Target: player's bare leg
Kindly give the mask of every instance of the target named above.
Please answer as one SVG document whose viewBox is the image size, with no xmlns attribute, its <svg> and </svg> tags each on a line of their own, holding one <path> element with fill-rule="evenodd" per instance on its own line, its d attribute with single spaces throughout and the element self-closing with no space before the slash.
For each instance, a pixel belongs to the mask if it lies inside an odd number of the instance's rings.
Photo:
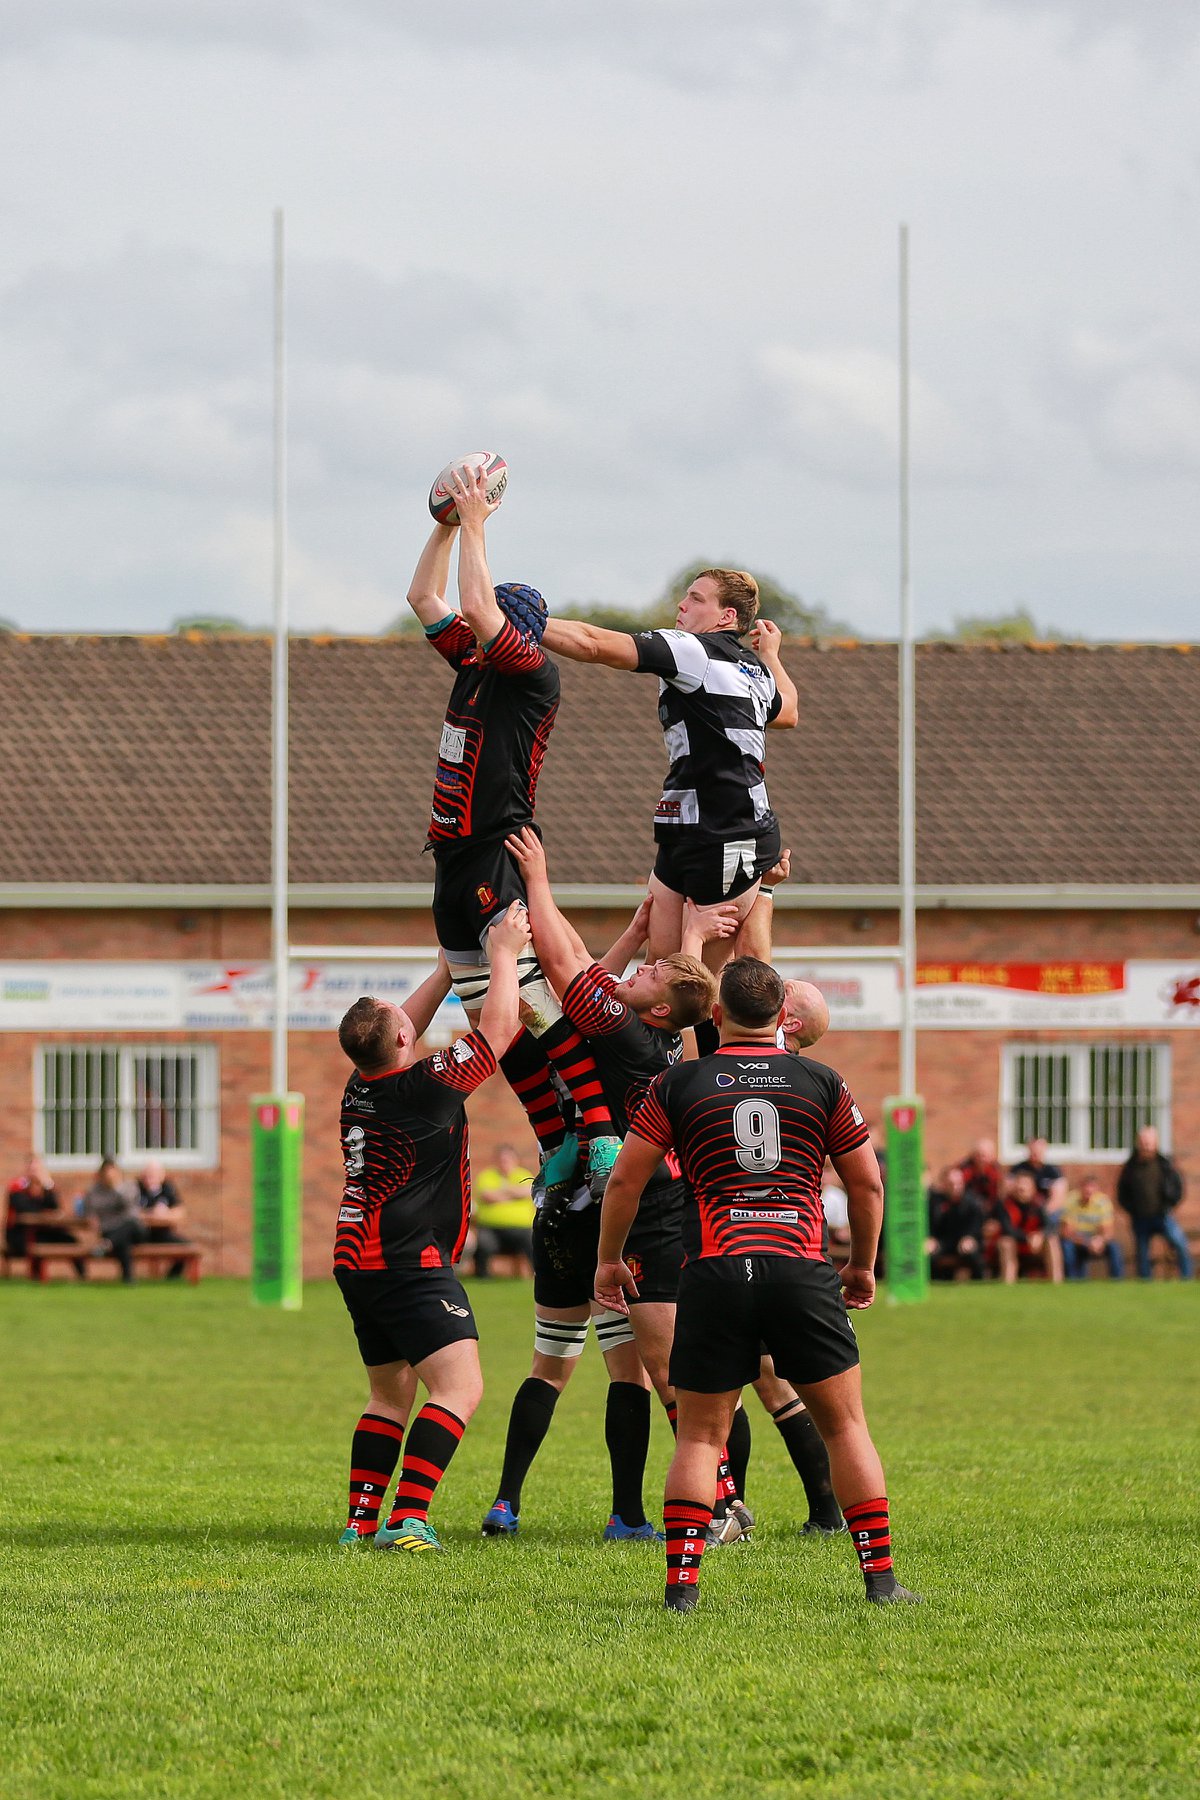
<svg viewBox="0 0 1200 1800">
<path fill-rule="evenodd" d="M 914 1601 L 920 1598 L 897 1583 L 892 1567 L 890 1527 L 884 1472 L 862 1411 L 861 1370 L 857 1365 L 822 1382 L 799 1386 L 798 1392 L 813 1419 L 828 1450 L 834 1489 L 855 1546 L 866 1585 L 867 1600 L 878 1602 Z"/>
<path fill-rule="evenodd" d="M 476 1340 L 465 1339 L 444 1346 L 414 1365 L 414 1371 L 428 1391 L 428 1399 L 418 1412 L 408 1432 L 391 1514 L 376 1536 L 377 1546 L 413 1552 L 438 1551 L 442 1548 L 428 1521 L 429 1509 L 441 1479 L 482 1396 L 483 1387 Z"/>
<path fill-rule="evenodd" d="M 651 874 L 648 889 L 651 903 L 648 930 L 647 961 L 653 962 L 678 952 L 682 943 L 684 922 L 684 896 L 667 887 L 656 875 Z M 734 953 L 735 937 L 713 937 L 703 944 L 702 958 L 708 968 L 717 974 Z M 739 934 L 757 899 L 759 886 L 757 881 L 751 889 L 720 903 L 736 908 Z"/>
<path fill-rule="evenodd" d="M 710 1395 L 680 1388 L 677 1392 L 678 1434 L 675 1453 L 666 1478 L 664 1504 L 664 1527 L 666 1535 L 667 1575 L 664 1603 L 666 1609 L 683 1612 L 693 1611 L 698 1599 L 699 1565 L 705 1549 L 719 1462 L 729 1433 L 740 1389 Z"/>
<path fill-rule="evenodd" d="M 418 1377 L 407 1362 L 397 1361 L 367 1367 L 370 1389 L 368 1403 L 353 1433 L 350 1467 L 348 1522 L 339 1542 L 350 1547 L 374 1542 L 378 1527 L 378 1515 L 399 1460 L 401 1444 L 415 1398 Z"/>
<path fill-rule="evenodd" d="M 810 1514 L 802 1529 L 803 1536 L 828 1537 L 844 1532 L 846 1527 L 833 1490 L 829 1458 L 819 1431 L 795 1389 L 776 1375 L 771 1358 L 763 1356 L 759 1376 L 754 1385 L 756 1393 L 778 1430 L 803 1486 Z"/>
</svg>

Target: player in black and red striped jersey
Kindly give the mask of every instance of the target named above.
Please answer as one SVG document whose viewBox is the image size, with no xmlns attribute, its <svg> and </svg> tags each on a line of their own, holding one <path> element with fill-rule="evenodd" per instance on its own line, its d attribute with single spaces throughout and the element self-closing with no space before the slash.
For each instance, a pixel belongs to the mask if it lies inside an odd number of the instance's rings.
<svg viewBox="0 0 1200 1800">
<path fill-rule="evenodd" d="M 635 1279 L 621 1255 L 646 1182 L 663 1154 L 674 1148 L 689 1186 L 684 1233 L 687 1260 L 681 1280 L 671 1370 L 678 1402 L 678 1442 L 666 1485 L 667 1607 L 685 1613 L 693 1608 L 719 1458 L 741 1389 L 757 1377 L 764 1343 L 779 1376 L 795 1385 L 828 1448 L 836 1492 L 859 1556 L 869 1601 L 914 1600 L 894 1579 L 884 1474 L 862 1412 L 858 1348 L 846 1309 L 870 1306 L 875 1292 L 873 1265 L 882 1214 L 882 1185 L 868 1129 L 843 1080 L 833 1070 L 777 1047 L 776 1036 L 784 1011 L 784 986 L 774 969 L 754 958 L 739 958 L 725 967 L 715 1014 L 722 1040 L 716 1054 L 669 1070 L 654 1081 L 630 1129 L 604 1199 L 596 1296 L 618 1309 Z M 839 1278 L 824 1253 L 821 1175 L 828 1155 L 848 1195 L 852 1253 Z"/>
<path fill-rule="evenodd" d="M 422 1551 L 442 1548 L 427 1520 L 432 1496 L 482 1394 L 475 1323 L 465 1291 L 453 1270 L 466 1236 L 471 1203 L 465 1098 L 492 1074 L 518 1029 L 518 956 L 530 941 L 525 907 L 515 903 L 489 929 L 492 978 L 478 1028 L 433 1056 L 416 1061 L 415 1046 L 450 987 L 445 960 L 413 996 L 408 1011 L 368 996 L 357 1001 L 340 1024 L 339 1042 L 356 1067 L 342 1097 L 341 1140 L 345 1177 L 334 1255 L 334 1272 L 351 1317 L 371 1386 L 368 1406 L 355 1431 L 351 1458 L 349 1519 L 341 1541 Z M 391 1515 L 380 1527 L 379 1510 L 395 1469 L 419 1378 L 429 1396 L 411 1425 Z"/>
<path fill-rule="evenodd" d="M 498 1493 L 482 1525 L 485 1536 L 512 1535 L 518 1527 L 522 1484 L 550 1425 L 555 1406 L 586 1343 L 590 1314 L 602 1345 L 610 1378 L 606 1406 L 606 1435 L 613 1475 L 612 1513 L 603 1532 L 608 1541 L 657 1536 L 644 1511 L 642 1487 L 650 1432 L 650 1399 L 643 1367 L 670 1411 L 673 1401 L 667 1371 L 682 1250 L 683 1182 L 663 1165 L 650 1177 L 630 1251 L 639 1273 L 639 1302 L 630 1315 L 603 1311 L 591 1300 L 600 1217 L 596 1205 L 577 1210 L 540 1208 L 533 1231 L 535 1348 L 532 1371 L 514 1399 Z M 594 958 L 554 902 L 544 851 L 537 834 L 527 828 L 506 841 L 524 879 L 535 950 L 552 989 L 595 1060 L 614 1125 L 622 1134 L 653 1078 L 683 1057 L 682 1031 L 709 1014 L 717 982 L 698 958 L 706 938 L 737 927 L 732 908 L 713 907 L 697 920 L 684 951 L 618 980 L 644 936 L 647 920 L 643 911 L 608 954 L 609 967 Z"/>
<path fill-rule="evenodd" d="M 499 501 L 489 501 L 481 471 L 463 468 L 448 479 L 462 527 L 436 525 L 418 563 L 407 597 L 428 638 L 456 673 L 441 735 L 428 841 L 435 863 L 433 912 L 437 937 L 449 964 L 454 989 L 474 1021 L 487 989 L 488 965 L 484 944 L 488 924 L 525 893 L 518 871 L 504 846 L 506 835 L 533 822 L 538 779 L 557 712 L 560 687 L 558 669 L 540 646 L 547 608 L 538 591 L 516 583 L 493 587 L 486 556 L 485 524 Z M 567 1024 L 530 951 L 523 957 L 520 971 L 525 1029 L 501 1065 L 521 1101 L 546 1156 L 563 1144 L 567 1132 L 549 1076 L 552 1065 L 574 1102 L 586 1142 L 588 1175 L 598 1196 L 619 1147 L 591 1059 L 574 1029 Z M 446 603 L 451 553 L 457 537 L 460 613 Z"/>
</svg>

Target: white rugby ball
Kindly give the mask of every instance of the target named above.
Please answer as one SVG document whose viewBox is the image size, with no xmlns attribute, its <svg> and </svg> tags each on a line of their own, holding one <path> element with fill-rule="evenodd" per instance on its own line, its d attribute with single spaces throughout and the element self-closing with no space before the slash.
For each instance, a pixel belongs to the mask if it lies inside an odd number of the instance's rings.
<svg viewBox="0 0 1200 1800">
<path fill-rule="evenodd" d="M 482 469 L 487 477 L 486 493 L 490 502 L 499 502 L 507 487 L 508 473 L 506 461 L 496 452 L 476 452 L 457 458 L 438 475 L 430 491 L 429 508 L 431 515 L 440 523 L 454 525 L 459 524 L 459 517 L 449 482 L 452 475 L 461 468 Z"/>
</svg>

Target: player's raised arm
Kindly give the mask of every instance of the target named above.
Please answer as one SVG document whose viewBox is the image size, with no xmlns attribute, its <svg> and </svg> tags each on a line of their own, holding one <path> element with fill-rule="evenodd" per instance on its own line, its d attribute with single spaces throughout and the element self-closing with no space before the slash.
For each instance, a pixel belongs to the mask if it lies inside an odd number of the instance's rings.
<svg viewBox="0 0 1200 1800">
<path fill-rule="evenodd" d="M 547 622 L 542 642 L 546 648 L 571 660 L 599 664 L 616 669 L 635 670 L 639 667 L 637 647 L 632 635 L 595 626 L 582 621 L 550 618 Z"/>
<path fill-rule="evenodd" d="M 843 1297 L 848 1308 L 861 1309 L 870 1306 L 875 1296 L 874 1268 L 883 1214 L 884 1190 L 874 1149 L 869 1141 L 846 1153 L 830 1153 L 830 1159 L 846 1194 L 851 1243 L 849 1260 L 841 1271 Z"/>
<path fill-rule="evenodd" d="M 451 554 L 458 527 L 438 524 L 434 528 L 419 558 L 407 595 L 407 601 L 423 627 L 429 628 L 444 620 L 454 612 L 446 600 Z"/>
<path fill-rule="evenodd" d="M 780 700 L 779 710 L 768 721 L 768 729 L 793 729 L 798 723 L 798 693 L 794 683 L 784 667 L 781 658 L 782 636 L 778 626 L 768 619 L 759 619 L 750 634 L 750 646 L 755 651 L 774 679 Z"/>
<path fill-rule="evenodd" d="M 481 646 L 490 643 L 503 629 L 506 620 L 496 599 L 486 555 L 485 532 L 486 520 L 499 504 L 499 499 L 488 499 L 486 475 L 482 469 L 465 466 L 449 475 L 448 484 L 461 524 L 458 575 L 461 615 Z"/>
<path fill-rule="evenodd" d="M 525 884 L 529 917 L 534 949 L 543 972 L 556 994 L 561 998 L 573 979 L 591 964 L 592 959 L 586 947 L 560 911 L 553 897 L 543 845 L 536 832 L 527 826 L 506 839 L 506 848 L 518 865 Z"/>
<path fill-rule="evenodd" d="M 636 1297 L 638 1292 L 634 1276 L 623 1260 L 623 1250 L 641 1201 L 643 1191 L 662 1160 L 662 1149 L 633 1130 L 625 1137 L 603 1197 L 594 1294 L 598 1302 L 609 1309 L 623 1313 L 628 1313 L 627 1291 Z"/>
<path fill-rule="evenodd" d="M 511 1046 L 520 1031 L 517 956 L 531 941 L 527 914 L 521 902 L 515 900 L 503 915 L 489 928 L 487 936 L 490 967 L 490 980 L 480 1016 L 479 1028 L 498 1060 Z"/>
<path fill-rule="evenodd" d="M 417 1039 L 423 1037 L 442 1003 L 450 991 L 451 977 L 444 953 L 440 949 L 433 973 L 422 982 L 411 996 L 405 1010 L 414 1028 Z"/>
</svg>

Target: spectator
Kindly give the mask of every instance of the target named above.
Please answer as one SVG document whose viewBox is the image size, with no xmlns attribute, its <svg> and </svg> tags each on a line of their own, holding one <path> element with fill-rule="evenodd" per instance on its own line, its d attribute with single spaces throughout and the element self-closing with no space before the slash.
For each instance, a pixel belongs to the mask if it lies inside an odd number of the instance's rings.
<svg viewBox="0 0 1200 1800">
<path fill-rule="evenodd" d="M 1042 1268 L 1050 1281 L 1057 1283 L 1063 1280 L 1062 1250 L 1059 1241 L 1050 1229 L 1047 1209 L 1040 1197 L 1034 1175 L 1023 1172 L 1010 1178 L 1002 1203 L 1009 1215 L 1016 1252 L 1016 1271 L 1005 1278 L 1014 1281 L 1018 1275 Z"/>
<path fill-rule="evenodd" d="M 996 1206 L 1001 1200 L 1004 1189 L 1004 1172 L 997 1159 L 995 1141 L 984 1138 L 976 1143 L 969 1156 L 958 1165 L 964 1176 L 965 1191 L 972 1193 L 982 1206 L 986 1218 L 990 1209 Z"/>
<path fill-rule="evenodd" d="M 827 1165 L 822 1187 L 822 1206 L 826 1224 L 829 1253 L 836 1263 L 844 1263 L 848 1258 L 850 1242 L 848 1199 L 831 1168 Z"/>
<path fill-rule="evenodd" d="M 532 1236 L 534 1209 L 531 1195 L 532 1173 L 522 1166 L 513 1147 L 504 1143 L 497 1150 L 496 1165 L 483 1170 L 473 1181 L 474 1215 L 477 1234 L 474 1268 L 476 1277 L 488 1278 L 492 1256 L 505 1255 L 513 1259 L 513 1274 L 531 1274 Z"/>
<path fill-rule="evenodd" d="M 1182 1176 L 1171 1160 L 1159 1150 L 1158 1133 L 1154 1126 L 1146 1126 L 1137 1132 L 1135 1147 L 1119 1174 L 1116 1201 L 1130 1217 L 1135 1240 L 1137 1272 L 1140 1279 L 1150 1279 L 1152 1272 L 1150 1248 L 1153 1237 L 1162 1236 L 1175 1253 L 1181 1279 L 1189 1279 L 1193 1272 L 1193 1264 L 1186 1238 L 1173 1213 L 1183 1197 L 1184 1185 Z"/>
<path fill-rule="evenodd" d="M 141 1194 L 137 1182 L 124 1179 L 114 1158 L 105 1158 L 101 1163 L 95 1181 L 82 1197 L 82 1216 L 94 1224 L 99 1232 L 101 1252 L 111 1254 L 120 1264 L 122 1279 L 127 1284 L 134 1281 L 132 1253 L 133 1246 L 145 1241 L 149 1231 L 142 1219 Z"/>
<path fill-rule="evenodd" d="M 1069 1195 L 1060 1219 L 1060 1237 L 1067 1279 L 1084 1279 L 1093 1261 L 1106 1259 L 1111 1277 L 1120 1278 L 1124 1271 L 1122 1251 L 1115 1237 L 1115 1216 L 1112 1202 L 1094 1176 L 1084 1177 L 1078 1192 Z"/>
<path fill-rule="evenodd" d="M 79 1242 L 78 1235 L 71 1227 L 68 1215 L 63 1211 L 53 1178 L 40 1158 L 32 1155 L 27 1162 L 24 1175 L 11 1183 L 8 1189 L 6 1236 L 9 1256 L 25 1257 L 30 1243 L 38 1241 L 74 1245 Z M 87 1263 L 81 1259 L 73 1263 L 77 1277 L 86 1279 Z"/>
<path fill-rule="evenodd" d="M 147 1241 L 152 1244 L 165 1243 L 185 1244 L 189 1240 L 177 1228 L 185 1224 L 186 1212 L 175 1185 L 167 1176 L 164 1165 L 157 1161 L 150 1161 L 138 1181 L 143 1223 L 147 1230 Z M 187 1263 L 182 1258 L 169 1265 L 167 1279 L 180 1279 L 185 1271 Z"/>
<path fill-rule="evenodd" d="M 1057 1227 L 1058 1217 L 1066 1201 L 1068 1186 L 1066 1177 L 1060 1168 L 1047 1160 L 1048 1143 L 1044 1138 L 1035 1137 L 1028 1140 L 1026 1158 L 1010 1167 L 1011 1176 L 1028 1174 L 1033 1176 L 1041 1203 L 1046 1210 L 1048 1223 L 1052 1229 Z"/>
<path fill-rule="evenodd" d="M 968 1190 L 962 1167 L 954 1165 L 943 1170 L 938 1186 L 929 1190 L 929 1237 L 925 1246 L 930 1259 L 930 1274 L 934 1280 L 954 1280 L 963 1272 L 972 1280 L 982 1280 L 984 1275 L 984 1210 L 975 1192 Z"/>
</svg>

